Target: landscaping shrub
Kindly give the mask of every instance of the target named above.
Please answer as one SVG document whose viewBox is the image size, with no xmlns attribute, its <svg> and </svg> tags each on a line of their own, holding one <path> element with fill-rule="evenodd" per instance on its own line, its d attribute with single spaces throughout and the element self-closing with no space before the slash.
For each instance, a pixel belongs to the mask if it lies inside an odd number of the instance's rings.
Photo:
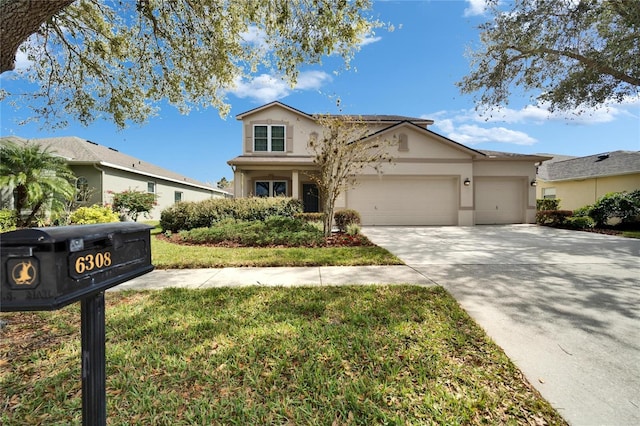
<svg viewBox="0 0 640 426">
<path fill-rule="evenodd" d="M 354 223 L 347 225 L 345 233 L 353 236 L 358 235 L 362 232 L 361 231 L 360 225 Z"/>
<path fill-rule="evenodd" d="M 569 210 L 541 210 L 536 213 L 536 223 L 541 225 L 552 226 L 556 227 L 563 226 L 567 219 L 572 216 L 573 212 Z"/>
<path fill-rule="evenodd" d="M 337 226 L 341 232 L 345 232 L 348 226 L 353 224 L 360 225 L 361 221 L 360 215 L 357 211 L 350 209 L 343 209 L 335 212 L 334 217 L 335 222 Z"/>
<path fill-rule="evenodd" d="M 575 216 L 575 215 L 571 217 L 567 217 L 563 225 L 565 227 L 571 229 L 590 229 L 594 227 L 595 223 L 590 217 L 586 216 Z"/>
<path fill-rule="evenodd" d="M 120 215 L 107 206 L 103 206 L 95 205 L 90 207 L 81 207 L 70 214 L 69 221 L 73 224 L 91 224 L 115 222 L 120 222 Z"/>
<path fill-rule="evenodd" d="M 576 217 L 589 217 L 593 206 L 592 205 L 588 205 L 588 206 L 581 207 L 573 211 L 573 216 Z"/>
<path fill-rule="evenodd" d="M 589 215 L 595 222 L 597 226 L 605 226 L 610 219 L 617 218 L 623 223 L 637 222 L 640 215 L 640 190 L 636 190 L 630 193 L 625 192 L 609 193 L 600 198 L 591 208 Z"/>
<path fill-rule="evenodd" d="M 10 210 L 4 209 L 0 211 L 0 232 L 4 232 L 9 231 L 16 229 L 16 225 L 17 223 L 15 210 Z"/>
<path fill-rule="evenodd" d="M 558 199 L 537 199 L 536 201 L 536 205 L 537 211 L 556 210 L 558 210 L 560 202 L 560 200 Z"/>
<path fill-rule="evenodd" d="M 234 219 L 242 221 L 262 221 L 272 216 L 279 216 L 291 218 L 302 212 L 302 204 L 299 200 L 283 197 L 252 197 L 235 199 L 221 198 L 214 198 L 198 202 L 185 202 L 177 203 L 161 212 L 160 225 L 164 231 L 176 232 L 198 228 L 207 228 L 226 219 Z"/>
<path fill-rule="evenodd" d="M 178 233 L 182 242 L 197 244 L 210 244 L 229 243 L 244 246 L 256 246 L 260 247 L 276 245 L 281 246 L 311 246 L 320 245 L 323 241 L 322 232 L 316 226 L 304 222 L 298 219 L 278 216 L 271 216 L 262 221 L 257 220 L 249 221 L 243 221 L 232 219 L 225 219 L 208 228 L 198 228 Z"/>
<path fill-rule="evenodd" d="M 157 203 L 155 194 L 142 191 L 130 190 L 126 190 L 119 193 L 108 192 L 113 194 L 113 210 L 118 212 L 123 215 L 131 218 L 135 223 L 139 216 L 149 217 L 149 213 Z"/>
<path fill-rule="evenodd" d="M 324 217 L 324 214 L 320 212 L 303 212 L 295 215 L 295 218 L 300 219 L 306 222 L 322 222 Z"/>
</svg>

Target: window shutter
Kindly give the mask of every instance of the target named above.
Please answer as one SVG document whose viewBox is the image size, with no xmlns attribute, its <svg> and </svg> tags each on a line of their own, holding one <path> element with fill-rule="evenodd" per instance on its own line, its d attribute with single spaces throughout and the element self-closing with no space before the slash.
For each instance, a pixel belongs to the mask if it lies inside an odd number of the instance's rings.
<svg viewBox="0 0 640 426">
<path fill-rule="evenodd" d="M 253 138 L 252 126 L 248 124 L 246 125 L 245 126 L 245 144 L 244 151 L 247 152 L 252 152 L 253 148 L 252 144 Z"/>
<path fill-rule="evenodd" d="M 292 127 L 294 127 L 290 125 L 286 125 L 285 135 L 286 137 L 286 142 L 285 144 L 286 148 L 286 152 L 289 153 L 293 152 L 293 132 Z"/>
</svg>

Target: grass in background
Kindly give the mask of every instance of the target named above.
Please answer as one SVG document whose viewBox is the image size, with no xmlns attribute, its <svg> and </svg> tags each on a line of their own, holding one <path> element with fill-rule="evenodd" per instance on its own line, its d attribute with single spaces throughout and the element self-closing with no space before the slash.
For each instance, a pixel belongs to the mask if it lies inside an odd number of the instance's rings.
<svg viewBox="0 0 640 426">
<path fill-rule="evenodd" d="M 210 289 L 201 291 L 172 289 L 156 292 L 109 292 L 106 297 L 107 414 L 110 424 L 294 424 L 298 425 L 389 424 L 565 424 L 556 411 L 536 393 L 510 361 L 442 288 L 400 286 Z M 81 424 L 79 305 L 75 304 L 55 312 L 0 314 L 10 324 L 0 332 L 1 373 L 0 378 L 0 399 L 3 405 L 0 421 L 3 425 L 46 424 Z"/>
</svg>

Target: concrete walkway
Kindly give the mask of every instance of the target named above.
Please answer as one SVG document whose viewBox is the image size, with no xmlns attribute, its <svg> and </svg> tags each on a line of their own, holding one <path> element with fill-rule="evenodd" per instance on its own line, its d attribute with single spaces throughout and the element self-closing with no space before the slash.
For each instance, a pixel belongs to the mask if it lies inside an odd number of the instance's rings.
<svg viewBox="0 0 640 426">
<path fill-rule="evenodd" d="M 640 425 L 640 240 L 527 225 L 500 226 L 401 228 L 397 227 L 365 228 L 364 232 L 374 243 L 388 249 L 417 271 L 447 289 L 523 372 L 533 386 L 573 425 Z"/>
<path fill-rule="evenodd" d="M 157 270 L 114 287 L 109 291 L 114 291 L 130 289 L 143 290 L 159 289 L 171 287 L 200 289 L 201 288 L 225 287 L 259 285 L 264 286 L 321 286 L 351 284 L 394 284 L 435 285 L 432 281 L 410 267 L 403 265 L 396 266 L 361 266 L 349 267 L 337 266 L 315 267 L 288 267 L 232 268 L 210 269 Z"/>
</svg>

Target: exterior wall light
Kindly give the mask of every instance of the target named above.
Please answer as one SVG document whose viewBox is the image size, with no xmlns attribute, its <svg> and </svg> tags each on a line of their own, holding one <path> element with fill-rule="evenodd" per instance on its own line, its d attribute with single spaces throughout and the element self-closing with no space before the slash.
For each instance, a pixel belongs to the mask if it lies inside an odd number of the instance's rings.
<svg viewBox="0 0 640 426">
<path fill-rule="evenodd" d="M 537 182 L 535 179 L 531 181 L 530 184 L 532 187 L 536 187 L 537 186 Z"/>
<path fill-rule="evenodd" d="M 471 182 L 469 178 L 466 178 L 463 183 L 465 187 L 466 186 L 470 186 Z"/>
</svg>

